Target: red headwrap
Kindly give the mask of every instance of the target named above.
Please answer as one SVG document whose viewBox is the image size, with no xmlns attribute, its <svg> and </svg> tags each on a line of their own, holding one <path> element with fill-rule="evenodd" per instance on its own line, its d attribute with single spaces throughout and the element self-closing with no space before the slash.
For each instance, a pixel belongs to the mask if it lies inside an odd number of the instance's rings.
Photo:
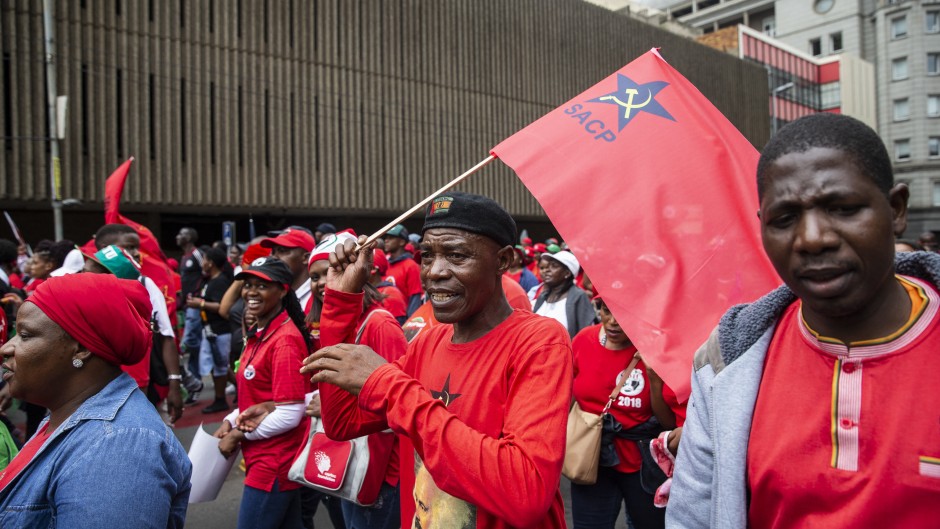
<svg viewBox="0 0 940 529">
<path fill-rule="evenodd" d="M 131 365 L 140 362 L 152 347 L 152 335 L 149 324 L 152 310 L 151 302 L 146 288 L 139 281 L 118 279 L 115 275 L 83 273 L 52 278 L 42 283 L 26 301 L 34 303 L 41 311 L 90 352 L 113 364 Z"/>
<path fill-rule="evenodd" d="M 261 257 L 265 257 L 271 254 L 271 249 L 262 247 L 260 244 L 255 244 L 247 247 L 247 248 L 242 257 L 242 266 L 246 267 L 252 263 L 252 262 Z"/>
</svg>

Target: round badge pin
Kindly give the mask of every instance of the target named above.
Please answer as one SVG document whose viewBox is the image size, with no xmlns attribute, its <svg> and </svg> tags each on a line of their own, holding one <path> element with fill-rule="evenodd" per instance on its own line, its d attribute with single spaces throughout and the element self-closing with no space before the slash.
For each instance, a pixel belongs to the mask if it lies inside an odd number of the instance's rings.
<svg viewBox="0 0 940 529">
<path fill-rule="evenodd" d="M 250 365 L 245 369 L 244 376 L 246 380 L 252 380 L 255 376 L 256 372 L 254 367 L 252 366 L 254 365 Z"/>
</svg>

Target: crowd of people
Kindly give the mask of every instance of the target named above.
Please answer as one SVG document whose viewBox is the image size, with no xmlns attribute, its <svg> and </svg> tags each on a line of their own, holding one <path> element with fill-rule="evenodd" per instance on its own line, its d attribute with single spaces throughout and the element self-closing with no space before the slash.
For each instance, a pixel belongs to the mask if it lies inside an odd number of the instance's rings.
<svg viewBox="0 0 940 529">
<path fill-rule="evenodd" d="M 169 427 L 212 381 L 214 396 L 201 413 L 228 412 L 215 432 L 220 454 L 244 458 L 245 480 L 237 521 L 240 528 L 310 528 L 321 504 L 337 529 L 566 527 L 560 486 L 571 405 L 603 418 L 596 480 L 571 483 L 571 517 L 576 529 L 612 529 L 622 510 L 631 528 L 936 527 L 940 518 L 940 395 L 928 381 L 940 368 L 937 354 L 940 259 L 932 232 L 906 241 L 907 185 L 895 183 L 887 150 L 874 131 L 852 118 L 820 113 L 783 127 L 763 151 L 756 171 L 762 246 L 785 284 L 755 302 L 730 308 L 689 366 L 693 391 L 687 403 L 652 369 L 604 300 L 617 292 L 598 292 L 565 241 L 520 238 L 514 219 L 491 197 L 449 191 L 428 205 L 420 234 L 397 225 L 375 242 L 335 225 L 294 226 L 238 246 L 202 245 L 194 228 L 179 230 L 179 286 L 170 297 L 141 272 L 140 237 L 130 225 L 106 224 L 95 233 L 92 250 L 67 241 L 41 241 L 31 250 L 0 239 L 1 410 L 20 400 L 27 419 L 21 426 L 0 415 L 0 527 L 183 527 L 193 466 Z M 332 440 L 366 439 L 374 483 L 368 500 L 302 486 L 290 472 L 316 424 Z"/>
</svg>

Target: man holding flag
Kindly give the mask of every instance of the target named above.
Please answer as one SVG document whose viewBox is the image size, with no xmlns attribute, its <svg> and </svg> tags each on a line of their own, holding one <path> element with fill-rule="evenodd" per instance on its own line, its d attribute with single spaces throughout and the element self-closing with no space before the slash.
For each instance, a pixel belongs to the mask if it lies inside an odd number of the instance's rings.
<svg viewBox="0 0 940 529">
<path fill-rule="evenodd" d="M 459 529 L 524 527 L 565 528 L 563 501 L 558 488 L 564 447 L 566 417 L 570 401 L 572 373 L 570 341 L 564 328 L 555 321 L 511 308 L 503 292 L 502 276 L 512 263 L 517 229 L 511 216 L 491 198 L 451 191 L 437 197 L 427 209 L 421 244 L 421 275 L 437 320 L 444 323 L 418 335 L 402 358 L 390 364 L 368 347 L 354 344 L 362 300 L 362 287 L 373 269 L 372 247 L 359 248 L 350 240 L 331 255 L 322 317 L 335 323 L 321 333 L 322 348 L 308 358 L 302 371 L 311 373 L 319 385 L 324 426 L 331 439 L 348 439 L 390 428 L 404 440 L 400 453 L 402 527 Z"/>
</svg>

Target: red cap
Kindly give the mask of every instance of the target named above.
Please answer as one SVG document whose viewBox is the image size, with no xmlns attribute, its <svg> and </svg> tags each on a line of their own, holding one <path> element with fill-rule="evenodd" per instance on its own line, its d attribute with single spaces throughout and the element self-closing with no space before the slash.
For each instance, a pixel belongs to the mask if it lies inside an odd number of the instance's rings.
<svg viewBox="0 0 940 529">
<path fill-rule="evenodd" d="M 536 243 L 533 248 L 535 252 L 542 253 L 546 253 L 547 249 L 546 245 L 542 243 Z"/>
<path fill-rule="evenodd" d="M 265 239 L 260 242 L 260 245 L 265 248 L 272 248 L 275 246 L 280 246 L 288 248 L 301 248 L 306 252 L 311 252 L 316 245 L 314 237 L 308 233 L 302 230 L 289 228 L 276 237 Z"/>
<path fill-rule="evenodd" d="M 389 265 L 387 257 L 384 251 L 380 249 L 374 249 L 374 265 L 378 270 L 378 271 L 381 276 L 386 276 Z"/>
</svg>

